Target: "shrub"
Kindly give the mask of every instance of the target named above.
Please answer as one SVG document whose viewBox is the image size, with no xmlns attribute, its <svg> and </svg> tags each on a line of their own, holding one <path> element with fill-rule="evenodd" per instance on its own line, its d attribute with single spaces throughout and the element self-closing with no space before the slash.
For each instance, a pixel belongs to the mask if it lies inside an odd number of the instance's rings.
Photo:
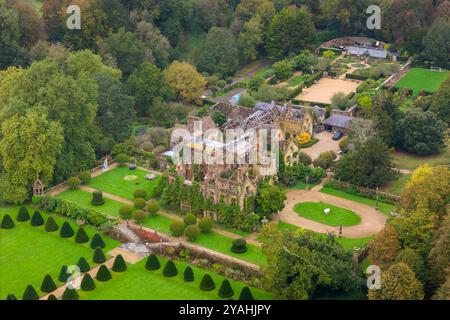
<svg viewBox="0 0 450 320">
<path fill-rule="evenodd" d="M 67 266 L 65 265 L 63 265 L 60 270 L 58 277 L 58 281 L 62 282 L 66 282 L 70 275 L 71 274 L 67 273 Z"/>
<path fill-rule="evenodd" d="M 144 151 L 149 152 L 153 151 L 154 147 L 154 146 L 151 142 L 147 141 L 143 142 L 145 143 L 142 143 L 141 147 Z"/>
<path fill-rule="evenodd" d="M 147 205 L 146 209 L 150 216 L 154 216 L 158 213 L 160 209 L 158 203 L 156 201 L 152 201 Z"/>
<path fill-rule="evenodd" d="M 239 296 L 239 300 L 254 300 L 253 296 L 249 288 L 247 286 L 243 288 Z"/>
<path fill-rule="evenodd" d="M 150 271 L 152 271 L 160 269 L 161 266 L 158 257 L 154 254 L 150 254 L 147 259 L 145 266 L 146 269 Z"/>
<path fill-rule="evenodd" d="M 22 300 L 38 300 L 39 298 L 39 297 L 36 291 L 32 285 L 28 285 L 25 290 L 23 296 Z"/>
<path fill-rule="evenodd" d="M 169 260 L 165 265 L 163 271 L 163 275 L 166 277 L 173 277 L 177 275 L 178 273 L 175 263 L 171 260 Z"/>
<path fill-rule="evenodd" d="M 83 257 L 81 257 L 78 261 L 77 265 L 80 269 L 80 272 L 84 273 L 89 271 L 90 270 L 90 266 L 86 259 Z"/>
<path fill-rule="evenodd" d="M 109 281 L 112 277 L 111 273 L 108 268 L 104 265 L 101 265 L 98 270 L 97 274 L 96 275 L 96 279 L 99 281 L 104 282 Z"/>
<path fill-rule="evenodd" d="M 91 173 L 89 171 L 85 171 L 80 173 L 79 177 L 82 183 L 86 185 L 87 184 L 90 182 L 91 178 Z"/>
<path fill-rule="evenodd" d="M 125 261 L 122 255 L 118 254 L 120 255 L 117 255 L 114 261 L 112 268 L 113 271 L 118 272 L 123 272 L 127 270 L 127 266 Z"/>
<path fill-rule="evenodd" d="M 134 200 L 134 207 L 137 209 L 144 209 L 146 205 L 146 200 L 142 198 L 138 198 Z"/>
<path fill-rule="evenodd" d="M 138 189 L 134 191 L 133 195 L 134 199 L 143 198 L 141 199 L 146 199 L 147 197 L 147 192 L 145 190 L 141 189 Z"/>
<path fill-rule="evenodd" d="M 233 296 L 234 294 L 234 292 L 231 286 L 229 281 L 226 279 L 224 280 L 223 280 L 219 289 L 219 293 L 218 293 L 221 298 L 229 298 Z"/>
<path fill-rule="evenodd" d="M 85 243 L 89 242 L 89 237 L 84 229 L 85 228 L 80 227 L 77 231 L 75 238 L 75 242 L 78 243 Z"/>
<path fill-rule="evenodd" d="M 101 236 L 97 233 L 93 236 L 90 246 L 92 250 L 98 247 L 103 248 L 106 246 Z"/>
<path fill-rule="evenodd" d="M 184 236 L 190 241 L 195 241 L 198 236 L 200 232 L 200 231 L 198 227 L 194 225 L 189 225 L 191 226 L 187 226 L 184 231 Z"/>
<path fill-rule="evenodd" d="M 245 253 L 247 250 L 246 240 L 242 238 L 238 239 L 233 240 L 233 242 L 232 246 L 231 251 L 235 253 Z"/>
<path fill-rule="evenodd" d="M 185 215 L 183 219 L 186 226 L 195 225 L 197 223 L 197 219 L 195 215 L 191 213 L 189 213 Z"/>
<path fill-rule="evenodd" d="M 122 206 L 119 210 L 119 214 L 120 216 L 123 220 L 128 221 L 132 216 L 132 208 L 129 206 Z"/>
<path fill-rule="evenodd" d="M 91 291 L 95 289 L 96 287 L 95 283 L 90 274 L 88 273 L 86 273 L 83 277 L 83 278 L 80 285 L 81 290 L 86 291 Z"/>
<path fill-rule="evenodd" d="M 100 206 L 104 204 L 105 202 L 103 198 L 102 192 L 99 190 L 97 190 L 93 192 L 93 198 L 91 202 L 92 205 L 96 206 Z"/>
<path fill-rule="evenodd" d="M 300 152 L 299 155 L 299 160 L 303 165 L 308 166 L 312 164 L 312 160 L 310 156 L 307 154 L 303 152 Z"/>
<path fill-rule="evenodd" d="M 189 266 L 188 265 L 185 269 L 184 274 L 184 281 L 189 282 L 193 282 L 194 280 L 194 274 L 192 268 Z"/>
<path fill-rule="evenodd" d="M 47 293 L 54 291 L 57 287 L 54 281 L 50 275 L 48 273 L 44 278 L 40 288 L 41 291 Z"/>
<path fill-rule="evenodd" d="M 203 219 L 199 219 L 198 226 L 201 232 L 204 233 L 209 233 L 212 229 L 214 225 L 214 221 L 210 218 L 201 218 Z"/>
<path fill-rule="evenodd" d="M 202 279 L 200 283 L 200 289 L 204 291 L 211 291 L 215 289 L 216 288 L 215 284 L 213 280 L 209 274 L 205 274 Z"/>
<path fill-rule="evenodd" d="M 179 237 L 183 235 L 184 229 L 184 223 L 180 221 L 175 221 L 171 223 L 170 228 L 171 234 L 176 237 Z"/>
<path fill-rule="evenodd" d="M 17 221 L 22 222 L 24 222 L 30 220 L 30 216 L 28 211 L 26 207 L 25 206 L 21 206 L 19 210 L 19 212 L 17 216 Z"/>
<path fill-rule="evenodd" d="M 58 300 L 55 295 L 52 294 L 48 296 L 47 300 L 50 301 Z"/>
<path fill-rule="evenodd" d="M 68 222 L 64 222 L 61 228 L 60 233 L 60 237 L 65 238 L 69 238 L 73 236 L 74 234 L 74 232 L 71 226 Z"/>
<path fill-rule="evenodd" d="M 71 289 L 68 287 L 67 287 L 64 292 L 61 299 L 64 300 L 79 300 L 79 296 L 76 290 L 77 289 Z"/>
<path fill-rule="evenodd" d="M 14 221 L 13 220 L 9 214 L 5 214 L 3 217 L 0 227 L 3 229 L 11 229 L 15 227 Z"/>
<path fill-rule="evenodd" d="M 53 217 L 49 216 L 45 224 L 45 231 L 48 232 L 53 232 L 58 230 L 59 228 L 59 227 L 55 221 Z"/>
<path fill-rule="evenodd" d="M 39 211 L 35 211 L 31 219 L 31 225 L 34 226 L 40 226 L 44 224 L 44 221 L 40 212 Z"/>
<path fill-rule="evenodd" d="M 285 80 L 291 77 L 293 73 L 293 65 L 289 60 L 285 59 L 286 60 L 279 61 L 273 64 L 272 68 L 273 68 L 276 77 L 281 80 Z"/>
<path fill-rule="evenodd" d="M 93 261 L 96 263 L 104 263 L 106 260 L 105 256 L 102 249 L 99 247 L 97 247 L 94 252 L 93 257 Z"/>
<path fill-rule="evenodd" d="M 256 99 L 250 95 L 241 95 L 239 99 L 239 105 L 245 107 L 250 108 L 254 108 L 256 104 Z"/>
<path fill-rule="evenodd" d="M 75 189 L 78 188 L 81 184 L 81 180 L 77 177 L 72 177 L 68 179 L 67 184 L 71 189 Z"/>
<path fill-rule="evenodd" d="M 139 209 L 139 210 L 134 211 L 133 215 L 133 219 L 135 220 L 137 224 L 142 225 L 147 216 L 146 212 L 142 210 Z"/>
<path fill-rule="evenodd" d="M 125 165 L 129 160 L 128 156 L 124 154 L 121 154 L 117 155 L 117 156 L 115 160 L 121 165 Z"/>
<path fill-rule="evenodd" d="M 321 153 L 318 158 L 313 161 L 314 168 L 315 167 L 320 167 L 324 169 L 326 169 L 330 168 L 333 163 L 333 162 L 337 157 L 334 151 L 328 151 Z"/>
<path fill-rule="evenodd" d="M 13 294 L 8 294 L 8 295 L 6 299 L 6 300 L 10 301 L 15 300 L 17 300 L 16 296 Z"/>
<path fill-rule="evenodd" d="M 32 204 L 36 206 L 40 205 L 41 202 L 43 198 L 43 196 L 33 195 L 31 200 Z"/>
</svg>

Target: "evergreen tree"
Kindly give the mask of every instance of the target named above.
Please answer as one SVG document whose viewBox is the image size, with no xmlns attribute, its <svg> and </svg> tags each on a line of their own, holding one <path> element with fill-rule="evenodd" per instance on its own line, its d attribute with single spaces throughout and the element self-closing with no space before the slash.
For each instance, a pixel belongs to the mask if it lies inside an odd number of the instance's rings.
<svg viewBox="0 0 450 320">
<path fill-rule="evenodd" d="M 11 229 L 15 227 L 15 226 L 14 222 L 9 214 L 5 214 L 3 217 L 0 227 L 3 229 Z"/>
<path fill-rule="evenodd" d="M 89 240 L 89 238 L 84 228 L 80 227 L 77 231 L 75 238 L 75 242 L 78 243 L 87 243 Z"/>
<path fill-rule="evenodd" d="M 219 289 L 219 293 L 218 293 L 221 298 L 229 298 L 233 296 L 234 294 L 234 292 L 231 286 L 229 281 L 226 279 L 224 280 L 223 280 Z"/>
<path fill-rule="evenodd" d="M 249 288 L 247 286 L 243 288 L 239 296 L 239 300 L 254 300 L 254 298 Z"/>
<path fill-rule="evenodd" d="M 154 254 L 150 254 L 147 259 L 145 266 L 146 269 L 152 271 L 160 269 L 161 267 L 158 257 Z"/>
<path fill-rule="evenodd" d="M 84 273 L 89 271 L 90 270 L 90 266 L 87 260 L 83 257 L 81 257 L 78 261 L 77 266 L 80 268 L 80 272 Z"/>
<path fill-rule="evenodd" d="M 60 237 L 65 238 L 69 238 L 73 236 L 74 234 L 74 232 L 71 226 L 68 222 L 64 222 L 61 228 L 60 233 Z"/>
<path fill-rule="evenodd" d="M 184 274 L 184 281 L 189 282 L 193 282 L 194 280 L 194 274 L 192 268 L 189 266 L 188 265 L 185 269 Z"/>
<path fill-rule="evenodd" d="M 50 275 L 48 273 L 44 278 L 40 288 L 41 291 L 47 293 L 54 291 L 57 287 L 54 281 Z"/>
<path fill-rule="evenodd" d="M 45 231 L 48 232 L 53 232 L 58 230 L 59 228 L 59 227 L 55 221 L 53 217 L 49 216 L 47 220 L 45 226 Z"/>
<path fill-rule="evenodd" d="M 99 247 L 97 247 L 94 252 L 93 259 L 94 262 L 97 263 L 104 263 L 106 260 L 105 256 L 102 249 Z"/>
<path fill-rule="evenodd" d="M 47 300 L 51 301 L 54 300 L 58 300 L 55 295 L 52 294 L 48 296 Z"/>
<path fill-rule="evenodd" d="M 111 273 L 108 268 L 104 265 L 101 265 L 96 275 L 96 279 L 99 281 L 104 282 L 109 281 L 112 277 Z"/>
<path fill-rule="evenodd" d="M 173 277 L 177 275 L 178 273 L 175 263 L 171 260 L 168 260 L 165 266 L 164 267 L 163 271 L 163 275 L 167 277 Z"/>
<path fill-rule="evenodd" d="M 13 300 L 17 300 L 16 296 L 13 294 L 9 294 L 6 299 L 7 300 L 11 300 L 9 301 Z"/>
<path fill-rule="evenodd" d="M 58 276 L 58 280 L 61 282 L 66 282 L 70 275 L 71 274 L 67 273 L 67 269 L 68 269 L 66 265 L 63 265 L 60 270 L 60 272 Z"/>
<path fill-rule="evenodd" d="M 122 255 L 118 254 L 120 255 L 117 255 L 114 261 L 112 268 L 113 271 L 118 272 L 123 272 L 127 270 L 127 265 Z"/>
<path fill-rule="evenodd" d="M 211 291 L 215 289 L 216 287 L 214 282 L 212 278 L 209 274 L 205 274 L 202 279 L 200 285 L 200 289 L 206 291 Z"/>
<path fill-rule="evenodd" d="M 21 206 L 19 210 L 18 216 L 17 217 L 17 221 L 22 222 L 24 222 L 30 220 L 30 216 L 28 211 L 26 207 L 25 206 Z"/>
<path fill-rule="evenodd" d="M 98 248 L 96 247 L 105 248 L 105 245 L 106 246 L 101 236 L 97 233 L 93 236 L 90 246 L 92 250 Z"/>
<path fill-rule="evenodd" d="M 95 289 L 96 287 L 94 280 L 92 278 L 89 273 L 86 273 L 83 277 L 80 287 L 83 291 L 91 291 Z"/>
<path fill-rule="evenodd" d="M 39 211 L 35 211 L 31 219 L 31 225 L 34 226 L 39 226 L 44 225 L 44 220 L 40 212 Z"/>
<path fill-rule="evenodd" d="M 71 289 L 68 287 L 67 287 L 64 292 L 61 299 L 64 300 L 79 300 L 79 295 L 76 289 Z"/>
<path fill-rule="evenodd" d="M 32 285 L 28 285 L 25 290 L 22 300 L 38 300 L 39 298 L 39 297 L 36 291 Z"/>
</svg>

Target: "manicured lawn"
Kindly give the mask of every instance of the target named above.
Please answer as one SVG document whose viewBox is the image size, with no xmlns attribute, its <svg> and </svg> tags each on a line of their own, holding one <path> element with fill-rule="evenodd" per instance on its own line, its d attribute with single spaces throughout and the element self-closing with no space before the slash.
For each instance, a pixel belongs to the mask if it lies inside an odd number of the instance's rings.
<svg viewBox="0 0 450 320">
<path fill-rule="evenodd" d="M 403 152 L 396 152 L 393 154 L 394 158 L 394 162 L 398 168 L 403 169 L 414 170 L 418 167 L 424 164 L 428 164 L 432 166 L 437 165 L 450 165 L 450 138 L 447 142 L 447 146 L 440 152 L 436 154 L 428 156 L 420 156 Z"/>
<path fill-rule="evenodd" d="M 214 273 L 191 265 L 194 272 L 194 282 L 185 282 L 183 279 L 183 273 L 187 264 L 179 261 L 175 262 L 178 270 L 178 275 L 170 278 L 163 276 L 162 269 L 166 260 L 162 258 L 159 258 L 162 268 L 155 271 L 149 271 L 145 269 L 145 259 L 134 265 L 129 265 L 127 271 L 123 273 L 113 273 L 113 279 L 107 282 L 96 282 L 97 287 L 94 291 L 88 292 L 79 291 L 80 299 L 85 300 L 185 300 L 213 300 L 222 299 L 217 295 L 220 285 L 224 278 L 220 275 Z M 216 289 L 212 291 L 204 291 L 199 288 L 200 282 L 204 274 L 209 273 L 216 284 Z M 272 298 L 271 294 L 255 288 L 250 288 L 255 299 L 262 299 L 267 300 Z M 234 292 L 233 299 L 237 299 L 245 283 L 229 280 Z"/>
<path fill-rule="evenodd" d="M 363 204 L 373 207 L 376 207 L 376 200 L 371 199 L 361 196 L 348 193 L 344 191 L 338 190 L 331 188 L 327 187 L 323 187 L 320 191 L 320 192 L 349 200 Z M 380 212 L 385 213 L 383 214 L 389 215 L 391 211 L 395 210 L 395 205 L 390 204 L 379 201 L 379 208 Z"/>
<path fill-rule="evenodd" d="M 7 295 L 11 293 L 15 294 L 17 298 L 21 298 L 26 287 L 29 284 L 33 285 L 40 295 L 41 293 L 39 289 L 43 279 L 46 274 L 50 274 L 58 285 L 57 278 L 62 265 L 75 265 L 80 257 L 85 257 L 89 262 L 92 268 L 94 264 L 92 261 L 93 250 L 89 248 L 89 243 L 83 244 L 75 243 L 74 238 L 64 239 L 59 236 L 59 231 L 49 233 L 45 231 L 43 226 L 37 227 L 31 227 L 30 221 L 24 222 L 17 222 L 16 219 L 18 208 L 10 208 L 6 209 L 2 208 L 0 211 L 0 220 L 7 213 L 11 215 L 16 224 L 15 228 L 6 230 L 0 228 L 0 247 L 1 251 L 0 260 L 0 299 L 4 299 Z M 104 250 L 105 253 L 121 244 L 102 235 L 107 246 Z M 53 215 L 57 223 L 60 227 L 64 221 L 68 221 L 71 225 L 75 232 L 78 228 L 74 222 L 68 219 Z M 84 226 L 85 229 L 90 238 L 97 232 L 93 227 Z M 48 218 L 49 214 L 41 213 L 45 221 Z M 30 216 L 33 211 L 29 208 Z"/>
<path fill-rule="evenodd" d="M 308 74 L 304 74 L 302 75 L 295 76 L 289 81 L 288 86 L 288 87 L 292 88 L 296 86 L 308 78 L 309 78 L 309 76 Z"/>
<path fill-rule="evenodd" d="M 327 203 L 319 202 L 307 202 L 303 203 L 299 203 L 295 205 L 294 209 L 301 217 L 332 226 L 350 226 L 357 225 L 361 220 L 359 216 L 350 210 L 335 206 Z M 327 215 L 323 211 L 328 208 L 332 211 Z"/>
<path fill-rule="evenodd" d="M 413 96 L 418 96 L 419 92 L 423 90 L 430 92 L 436 92 L 444 81 L 448 78 L 449 72 L 445 70 L 441 72 L 435 72 L 428 69 L 418 68 L 412 68 L 394 87 L 402 89 L 413 89 Z"/>
<path fill-rule="evenodd" d="M 109 193 L 131 200 L 133 199 L 133 194 L 135 190 L 140 189 L 146 190 L 148 195 L 151 195 L 154 188 L 158 185 L 160 179 L 160 175 L 154 180 L 150 181 L 144 179 L 145 175 L 149 173 L 141 169 L 131 170 L 126 166 L 119 166 L 92 179 L 88 186 Z M 124 178 L 131 175 L 138 176 L 138 179 L 133 181 L 126 181 Z"/>
<path fill-rule="evenodd" d="M 399 178 L 389 183 L 383 189 L 382 187 L 382 191 L 392 194 L 396 195 L 400 195 L 402 191 L 405 187 L 407 183 L 410 179 L 412 175 L 406 174 L 400 174 Z"/>
<path fill-rule="evenodd" d="M 92 197 L 92 193 L 82 190 L 68 190 L 58 195 L 57 198 L 64 199 L 78 204 L 92 209 L 105 214 L 109 216 L 118 216 L 120 207 L 124 206 L 126 204 L 104 197 L 105 203 L 101 206 L 95 206 L 91 204 Z"/>
</svg>

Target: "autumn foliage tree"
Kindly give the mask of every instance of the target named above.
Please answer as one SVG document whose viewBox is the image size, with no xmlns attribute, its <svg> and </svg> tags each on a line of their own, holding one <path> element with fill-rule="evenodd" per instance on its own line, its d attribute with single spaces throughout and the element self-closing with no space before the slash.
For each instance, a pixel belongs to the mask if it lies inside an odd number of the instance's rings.
<svg viewBox="0 0 450 320">
<path fill-rule="evenodd" d="M 182 101 L 199 103 L 202 95 L 203 95 L 207 81 L 202 75 L 198 73 L 195 67 L 186 62 L 174 61 L 170 65 L 164 72 L 165 79 L 169 85 L 175 93 L 178 100 Z"/>
</svg>

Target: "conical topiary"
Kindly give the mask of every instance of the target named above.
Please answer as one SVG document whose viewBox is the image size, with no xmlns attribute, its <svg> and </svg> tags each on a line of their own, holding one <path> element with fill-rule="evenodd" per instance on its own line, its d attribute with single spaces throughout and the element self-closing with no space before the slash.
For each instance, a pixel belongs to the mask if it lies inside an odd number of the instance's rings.
<svg viewBox="0 0 450 320">
<path fill-rule="evenodd" d="M 218 293 L 221 298 L 229 298 L 233 296 L 234 294 L 234 292 L 231 286 L 229 281 L 226 279 L 224 280 L 223 280 L 219 289 L 219 291 Z"/>
<path fill-rule="evenodd" d="M 35 211 L 31 219 L 31 225 L 34 226 L 40 226 L 44 225 L 44 220 L 40 212 L 39 211 Z"/>
<path fill-rule="evenodd" d="M 84 273 L 89 271 L 90 270 L 90 266 L 86 259 L 83 257 L 81 257 L 78 261 L 77 265 L 80 269 L 80 272 Z"/>
<path fill-rule="evenodd" d="M 1 228 L 4 229 L 11 229 L 15 227 L 14 221 L 13 220 L 9 214 L 5 214 L 3 217 L 1 224 Z"/>
<path fill-rule="evenodd" d="M 101 236 L 97 233 L 93 236 L 90 246 L 92 250 L 98 248 L 96 247 L 105 248 L 105 245 L 106 246 Z"/>
<path fill-rule="evenodd" d="M 58 231 L 59 227 L 55 221 L 53 217 L 49 216 L 47 220 L 45 226 L 45 231 L 50 232 Z"/>
<path fill-rule="evenodd" d="M 213 280 L 209 274 L 205 274 L 202 279 L 200 285 L 200 289 L 206 291 L 211 291 L 215 289 L 216 288 L 215 284 Z"/>
<path fill-rule="evenodd" d="M 160 269 L 161 266 L 157 256 L 154 254 L 150 254 L 147 259 L 145 267 L 148 270 L 152 271 Z"/>
<path fill-rule="evenodd" d="M 178 273 L 175 263 L 171 260 L 169 260 L 165 265 L 163 271 L 163 275 L 167 277 L 173 277 L 177 275 Z"/>
<path fill-rule="evenodd" d="M 95 289 L 96 287 L 95 283 L 90 274 L 88 273 L 86 273 L 83 278 L 81 282 L 80 288 L 84 291 L 91 291 Z"/>
<path fill-rule="evenodd" d="M 71 289 L 68 287 L 67 287 L 64 292 L 61 299 L 64 300 L 79 300 L 79 295 L 76 289 Z"/>
<path fill-rule="evenodd" d="M 113 271 L 118 272 L 123 272 L 127 270 L 127 266 L 125 261 L 122 255 L 118 254 L 120 255 L 117 255 L 114 261 L 112 268 Z"/>
<path fill-rule="evenodd" d="M 192 268 L 189 266 L 188 265 L 185 269 L 184 274 L 184 281 L 189 282 L 193 282 L 194 280 L 194 274 Z"/>
<path fill-rule="evenodd" d="M 36 291 L 32 285 L 28 285 L 25 290 L 22 300 L 38 300 L 39 298 L 39 297 Z"/>
<path fill-rule="evenodd" d="M 75 242 L 78 243 L 87 243 L 89 240 L 89 238 L 84 228 L 80 227 L 77 231 L 75 238 Z"/>
<path fill-rule="evenodd" d="M 57 287 L 54 281 L 50 275 L 48 273 L 44 278 L 40 288 L 41 291 L 47 293 L 54 291 Z"/>
<path fill-rule="evenodd" d="M 93 259 L 94 262 L 97 263 L 104 263 L 106 260 L 105 256 L 102 249 L 99 247 L 97 247 L 94 252 Z"/>
<path fill-rule="evenodd" d="M 7 300 L 11 300 L 9 301 L 13 300 L 17 300 L 16 296 L 13 294 L 9 294 L 6 299 Z"/>
<path fill-rule="evenodd" d="M 73 236 L 74 234 L 74 232 L 70 224 L 66 221 L 67 222 L 64 222 L 61 228 L 60 233 L 60 237 L 65 238 L 69 238 Z"/>
<path fill-rule="evenodd" d="M 58 300 L 55 295 L 52 294 L 48 296 L 47 300 L 50 300 L 48 301 L 53 300 Z"/>
<path fill-rule="evenodd" d="M 254 300 L 253 296 L 249 288 L 247 286 L 243 288 L 239 296 L 239 300 Z"/>
<path fill-rule="evenodd" d="M 62 282 L 66 282 L 70 275 L 71 274 L 67 273 L 67 266 L 65 265 L 63 265 L 60 270 L 59 276 L 58 277 L 58 281 Z"/>
<path fill-rule="evenodd" d="M 102 282 L 109 281 L 112 277 L 111 273 L 108 268 L 104 265 L 101 265 L 97 272 L 96 277 L 97 280 Z"/>
<path fill-rule="evenodd" d="M 28 211 L 26 207 L 25 206 L 21 206 L 18 213 L 17 217 L 17 221 L 22 222 L 24 222 L 30 220 L 30 216 Z"/>
</svg>

